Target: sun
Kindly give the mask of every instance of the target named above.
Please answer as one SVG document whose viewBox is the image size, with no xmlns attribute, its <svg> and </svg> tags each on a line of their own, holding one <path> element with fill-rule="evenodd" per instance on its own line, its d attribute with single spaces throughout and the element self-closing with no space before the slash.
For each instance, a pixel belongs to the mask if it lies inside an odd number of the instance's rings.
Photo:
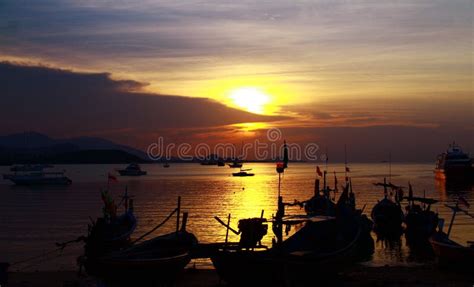
<svg viewBox="0 0 474 287">
<path fill-rule="evenodd" d="M 240 108 L 245 109 L 246 111 L 258 114 L 263 114 L 265 110 L 265 106 L 270 102 L 270 96 L 266 94 L 258 88 L 252 87 L 243 87 L 231 91 L 229 96 L 233 103 Z"/>
</svg>

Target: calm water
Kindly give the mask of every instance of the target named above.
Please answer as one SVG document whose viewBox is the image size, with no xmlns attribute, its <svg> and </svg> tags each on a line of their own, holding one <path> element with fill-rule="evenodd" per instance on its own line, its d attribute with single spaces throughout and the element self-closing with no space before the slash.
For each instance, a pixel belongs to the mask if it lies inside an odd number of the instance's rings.
<svg viewBox="0 0 474 287">
<path fill-rule="evenodd" d="M 273 163 L 249 163 L 244 166 L 253 169 L 255 177 L 240 178 L 231 176 L 232 169 L 227 167 L 203 166 L 196 164 L 173 164 L 168 170 L 159 165 L 142 165 L 149 175 L 138 178 L 119 177 L 119 182 L 110 185 L 112 192 L 118 199 L 127 185 L 130 194 L 134 196 L 136 213 L 139 221 L 136 236 L 143 234 L 160 222 L 175 208 L 178 195 L 182 196 L 182 209 L 189 212 L 188 230 L 192 231 L 201 242 L 224 241 L 225 228 L 212 218 L 216 215 L 224 219 L 230 212 L 234 220 L 230 223 L 236 228 L 238 218 L 257 217 L 263 208 L 268 219 L 276 210 L 278 178 Z M 70 240 L 86 233 L 89 217 L 101 216 L 100 190 L 106 186 L 107 173 L 119 167 L 115 165 L 62 165 L 55 168 L 66 170 L 73 182 L 72 186 L 35 188 L 14 186 L 8 181 L 0 180 L 1 209 L 0 228 L 0 261 L 14 262 L 55 249 L 54 243 Z M 432 172 L 433 164 L 392 164 L 392 182 L 406 186 L 409 180 L 414 187 L 415 195 L 422 196 L 425 189 L 427 197 L 433 197 L 442 201 L 434 206 L 443 218 L 450 219 L 450 211 L 443 204 L 453 202 L 460 193 L 474 206 L 474 194 L 471 186 L 457 191 L 447 191 L 443 185 L 435 181 Z M 354 164 L 349 165 L 359 208 L 367 205 L 364 213 L 369 213 L 371 208 L 383 195 L 383 191 L 371 184 L 388 175 L 388 164 Z M 313 195 L 316 164 L 292 163 L 282 178 L 282 191 L 285 201 L 304 200 Z M 402 237 L 400 242 L 376 242 L 376 251 L 370 264 L 378 265 L 389 264 L 415 264 L 427 260 L 425 256 L 408 248 Z M 18 265 L 11 269 L 38 270 L 76 269 L 75 260 L 82 250 L 80 245 L 69 247 L 61 254 L 56 253 L 31 265 Z M 474 220 L 463 215 L 458 216 L 451 236 L 460 242 L 474 239 Z M 341 183 L 344 178 L 342 164 L 330 164 L 329 184 L 333 184 L 333 170 L 342 173 L 337 176 Z M 156 234 L 167 232 L 174 228 L 174 220 Z M 203 260 L 195 264 L 204 268 L 211 268 L 210 262 Z M 265 244 L 270 245 L 272 236 L 268 234 L 264 240 Z M 8 172 L 8 167 L 0 167 L 0 173 Z M 230 240 L 239 240 L 232 233 Z M 294 208 L 291 212 L 298 212 L 300 208 Z"/>
</svg>

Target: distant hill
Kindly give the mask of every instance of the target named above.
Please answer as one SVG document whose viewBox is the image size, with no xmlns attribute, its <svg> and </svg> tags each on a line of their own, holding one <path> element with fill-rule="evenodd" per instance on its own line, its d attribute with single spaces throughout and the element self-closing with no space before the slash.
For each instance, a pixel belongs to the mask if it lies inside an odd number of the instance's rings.
<svg viewBox="0 0 474 287">
<path fill-rule="evenodd" d="M 117 144 L 111 141 L 100 138 L 90 137 L 81 137 L 66 139 L 55 139 L 39 133 L 33 132 L 27 132 L 3 136 L 0 136 L 0 164 L 6 165 L 17 163 L 32 163 L 36 162 L 65 163 L 110 163 L 145 162 L 149 161 L 147 155 L 142 151 L 126 146 Z M 88 157 L 81 160 L 81 156 Z M 91 158 L 93 156 L 97 157 L 95 159 Z"/>
</svg>

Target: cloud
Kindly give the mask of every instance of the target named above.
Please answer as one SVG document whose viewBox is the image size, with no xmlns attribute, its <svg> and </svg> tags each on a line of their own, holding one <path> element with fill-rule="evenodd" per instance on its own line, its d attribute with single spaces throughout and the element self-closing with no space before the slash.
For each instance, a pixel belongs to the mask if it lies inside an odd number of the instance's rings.
<svg viewBox="0 0 474 287">
<path fill-rule="evenodd" d="M 130 135 L 140 132 L 149 133 L 159 129 L 207 128 L 245 122 L 264 122 L 285 119 L 284 117 L 256 115 L 228 107 L 208 99 L 163 95 L 139 92 L 145 84 L 128 80 L 113 80 L 108 73 L 82 73 L 40 66 L 27 66 L 4 62 L 0 66 L 0 81 L 2 105 L 0 107 L 0 132 L 5 133 L 26 130 L 35 130 L 55 135 L 124 133 Z"/>
</svg>

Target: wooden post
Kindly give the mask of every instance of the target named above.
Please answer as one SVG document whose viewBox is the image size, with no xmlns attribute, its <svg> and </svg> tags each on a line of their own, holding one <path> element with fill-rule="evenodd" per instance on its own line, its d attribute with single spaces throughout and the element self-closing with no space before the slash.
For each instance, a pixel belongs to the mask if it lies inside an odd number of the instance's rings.
<svg viewBox="0 0 474 287">
<path fill-rule="evenodd" d="M 180 216 L 181 202 L 181 198 L 182 197 L 178 196 L 178 199 L 177 214 L 176 231 L 177 232 L 179 232 L 180 220 Z"/>
<path fill-rule="evenodd" d="M 320 179 L 316 179 L 315 182 L 314 196 L 319 196 L 320 192 Z"/>
<path fill-rule="evenodd" d="M 186 228 L 188 216 L 188 212 L 184 212 L 183 215 L 183 217 L 181 227 L 181 231 L 184 232 L 186 231 Z"/>
</svg>

